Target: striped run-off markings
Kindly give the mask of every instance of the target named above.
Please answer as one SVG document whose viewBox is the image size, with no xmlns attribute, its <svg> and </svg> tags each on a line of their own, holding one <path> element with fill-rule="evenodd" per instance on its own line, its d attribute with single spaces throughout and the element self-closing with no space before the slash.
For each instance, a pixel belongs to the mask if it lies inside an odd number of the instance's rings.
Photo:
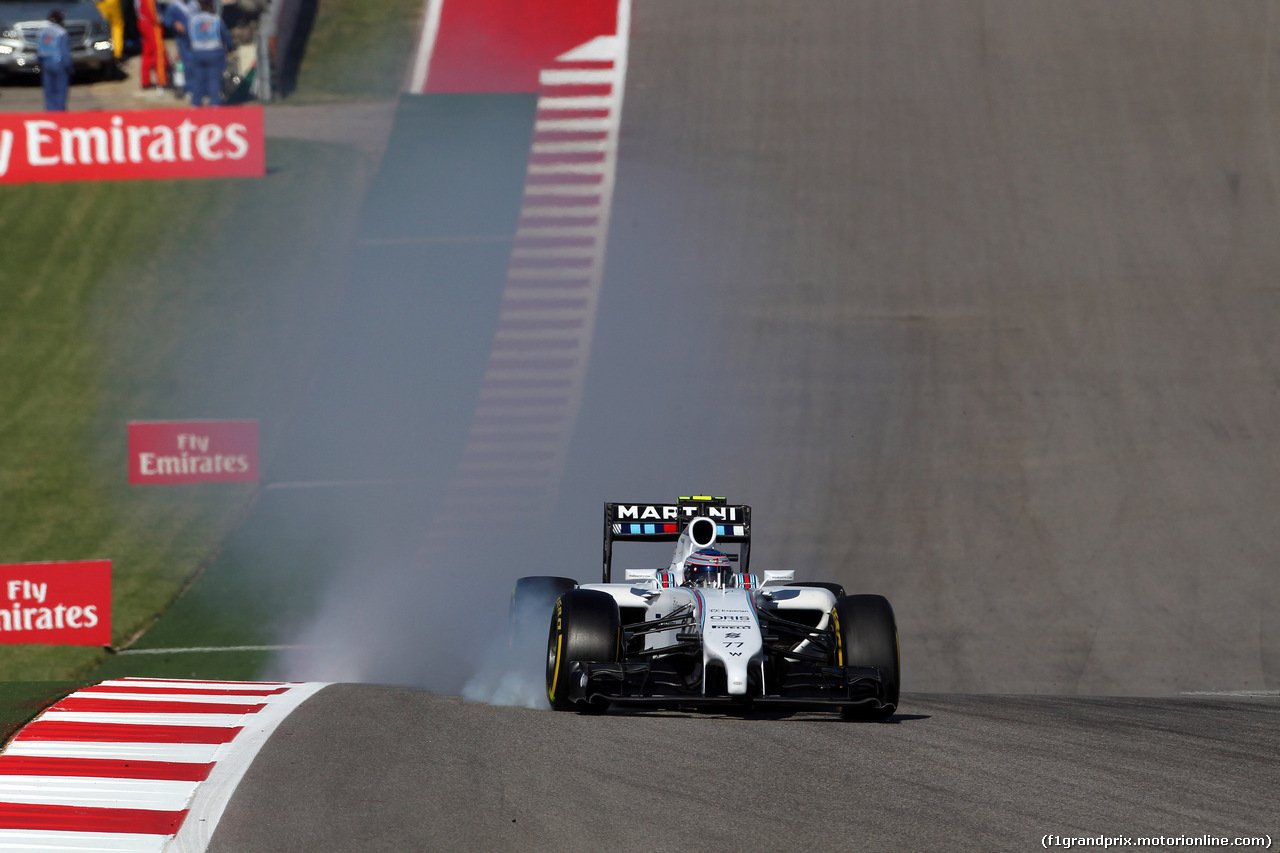
<svg viewBox="0 0 1280 853">
<path fill-rule="evenodd" d="M 232 792 L 264 742 L 290 712 L 325 685 L 317 683 L 267 683 L 124 678 L 84 688 L 59 701 L 21 729 L 0 754 L 0 850 L 57 851 L 195 852 L 205 850 Z"/>
<path fill-rule="evenodd" d="M 540 72 L 535 124 L 518 227 L 509 262 L 497 330 L 461 460 L 449 484 L 446 500 L 427 531 L 425 552 L 473 535 L 476 523 L 532 524 L 542 520 L 554 503 L 582 394 L 604 267 L 627 58 L 629 0 L 619 2 L 616 35 L 602 35 L 563 54 Z"/>
</svg>

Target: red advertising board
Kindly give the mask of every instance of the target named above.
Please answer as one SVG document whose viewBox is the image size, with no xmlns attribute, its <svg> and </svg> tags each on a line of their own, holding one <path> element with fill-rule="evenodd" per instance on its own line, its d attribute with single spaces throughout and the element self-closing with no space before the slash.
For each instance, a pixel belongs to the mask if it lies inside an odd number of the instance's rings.
<svg viewBox="0 0 1280 853">
<path fill-rule="evenodd" d="M 0 565 L 0 644 L 110 645 L 112 639 L 110 626 L 112 565 L 108 560 Z"/>
<path fill-rule="evenodd" d="M 26 113 L 0 113 L 0 183 L 232 177 L 257 177 L 265 174 L 265 145 L 262 107 L 222 107 L 218 108 Z"/>
<path fill-rule="evenodd" d="M 258 455 L 258 422 L 250 420 L 240 421 L 222 420 L 218 421 L 175 421 L 131 422 L 128 427 L 129 479 L 130 484 L 153 485 L 186 484 L 204 482 L 257 482 L 259 478 Z"/>
<path fill-rule="evenodd" d="M 616 35 L 620 0 L 434 0 L 440 4 L 438 31 L 431 46 L 430 66 L 425 85 L 426 93 L 538 92 L 540 70 L 552 65 L 558 56 L 602 35 Z"/>
</svg>

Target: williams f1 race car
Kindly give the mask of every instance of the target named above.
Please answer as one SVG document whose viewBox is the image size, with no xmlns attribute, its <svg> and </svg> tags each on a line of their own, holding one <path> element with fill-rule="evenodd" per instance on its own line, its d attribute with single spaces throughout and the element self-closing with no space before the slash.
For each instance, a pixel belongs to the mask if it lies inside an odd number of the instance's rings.
<svg viewBox="0 0 1280 853">
<path fill-rule="evenodd" d="M 882 720 L 893 714 L 899 699 L 899 652 L 895 618 L 889 602 L 880 595 L 847 595 L 838 583 L 796 582 L 792 570 L 752 573 L 750 565 L 751 507 L 727 504 L 722 497 L 682 497 L 677 504 L 605 504 L 603 582 L 584 584 L 563 577 L 527 577 L 517 580 L 512 599 L 513 631 L 553 600 L 546 660 L 546 688 L 552 709 L 600 713 L 614 703 L 671 707 L 827 706 L 840 709 L 845 719 Z M 617 542 L 676 542 L 668 566 L 654 569 L 626 569 L 621 583 L 612 580 L 613 545 Z M 718 550 L 720 545 L 737 545 L 736 554 Z"/>
</svg>

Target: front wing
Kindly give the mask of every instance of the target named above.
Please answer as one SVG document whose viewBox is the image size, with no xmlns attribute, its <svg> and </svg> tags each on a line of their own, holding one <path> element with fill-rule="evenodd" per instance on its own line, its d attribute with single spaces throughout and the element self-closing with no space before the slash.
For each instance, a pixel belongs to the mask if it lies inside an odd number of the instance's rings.
<svg viewBox="0 0 1280 853">
<path fill-rule="evenodd" d="M 889 705 L 881 671 L 873 667 L 839 666 L 794 662 L 787 665 L 785 672 L 776 673 L 762 693 L 745 697 L 704 695 L 701 679 L 691 681 L 678 669 L 659 660 L 629 662 L 571 662 L 569 669 L 569 698 L 578 702 L 604 701 L 621 704 L 675 706 L 774 705 L 793 707 L 852 706 L 882 709 Z"/>
</svg>

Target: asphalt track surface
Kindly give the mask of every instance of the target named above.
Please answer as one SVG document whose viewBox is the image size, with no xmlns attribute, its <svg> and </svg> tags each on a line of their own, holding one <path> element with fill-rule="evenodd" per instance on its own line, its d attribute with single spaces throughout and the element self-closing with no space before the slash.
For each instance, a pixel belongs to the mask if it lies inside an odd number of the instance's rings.
<svg viewBox="0 0 1280 853">
<path fill-rule="evenodd" d="M 660 499 L 703 484 L 756 507 L 755 560 L 889 596 L 902 633 L 905 698 L 894 724 L 853 726 L 818 717 L 617 714 L 596 718 L 488 706 L 406 689 L 332 686 L 299 709 L 268 744 L 232 799 L 211 851 L 477 849 L 1030 849 L 1045 835 L 1277 835 L 1280 699 L 1183 697 L 1182 692 L 1280 689 L 1280 471 L 1280 241 L 1276 240 L 1280 13 L 1271 2 L 759 2 L 636 0 L 610 251 L 592 370 L 563 503 L 593 537 L 600 499 Z M 591 566 L 599 543 L 585 540 L 571 556 Z M 609 392 L 621 375 L 629 396 Z"/>
<path fill-rule="evenodd" d="M 942 694 L 907 696 L 905 713 L 884 724 L 847 724 L 828 714 L 733 716 L 649 712 L 586 716 L 483 705 L 403 689 L 340 685 L 324 689 L 291 715 L 269 740 L 228 805 L 209 852 L 338 850 L 707 851 L 853 849 L 892 850 L 1027 850 L 1040 847 L 1042 836 L 1275 835 L 1275 787 L 1280 748 L 1280 705 L 1272 701 L 1174 700 L 1107 698 L 988 697 Z"/>
</svg>

